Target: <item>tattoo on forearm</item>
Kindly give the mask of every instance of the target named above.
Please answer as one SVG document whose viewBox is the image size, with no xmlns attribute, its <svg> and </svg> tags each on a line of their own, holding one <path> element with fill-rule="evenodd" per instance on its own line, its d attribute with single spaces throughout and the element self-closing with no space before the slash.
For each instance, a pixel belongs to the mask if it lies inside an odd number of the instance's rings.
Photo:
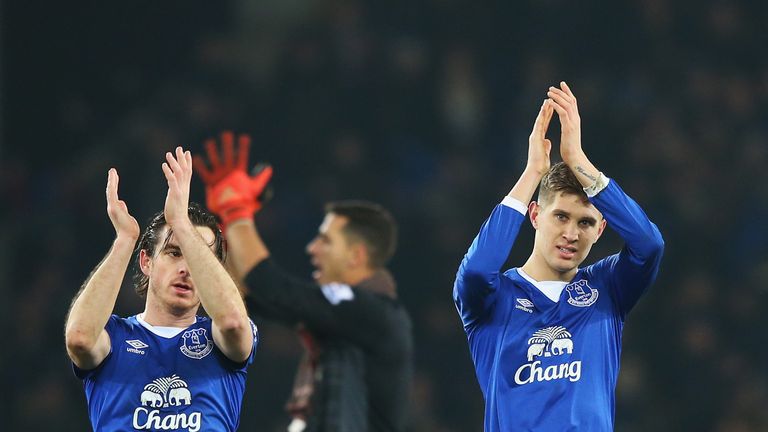
<svg viewBox="0 0 768 432">
<path fill-rule="evenodd" d="M 594 176 L 585 171 L 581 166 L 577 166 L 576 169 L 579 173 L 591 180 L 593 182 L 597 181 L 597 177 Z"/>
</svg>

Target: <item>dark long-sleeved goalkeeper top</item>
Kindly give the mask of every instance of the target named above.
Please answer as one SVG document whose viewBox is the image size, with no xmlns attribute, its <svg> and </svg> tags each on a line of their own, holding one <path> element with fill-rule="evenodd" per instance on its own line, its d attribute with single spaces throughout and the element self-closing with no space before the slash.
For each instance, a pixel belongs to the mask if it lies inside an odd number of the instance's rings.
<svg viewBox="0 0 768 432">
<path fill-rule="evenodd" d="M 372 290 L 335 283 L 322 286 L 295 278 L 278 267 L 270 258 L 256 266 L 246 277 L 245 281 L 250 291 L 246 298 L 246 304 L 253 313 L 293 326 L 301 324 L 312 336 L 320 347 L 307 431 L 318 432 L 395 432 L 405 430 L 413 365 L 413 347 L 410 315 L 396 299 Z M 385 270 L 368 280 L 361 282 L 360 286 L 394 283 Z"/>
<path fill-rule="evenodd" d="M 504 204 L 497 205 L 471 245 L 460 266 L 453 291 L 453 297 L 465 329 L 478 380 L 485 399 L 485 432 L 527 431 L 613 431 L 615 390 L 618 375 L 623 325 L 627 314 L 654 280 L 658 271 L 664 247 L 662 236 L 637 203 L 627 196 L 613 180 L 609 185 L 590 200 L 626 243 L 621 251 L 579 270 L 563 290 L 558 302 L 553 302 L 521 275 L 516 267 L 501 274 L 500 269 L 507 258 L 525 217 L 522 213 Z"/>
</svg>

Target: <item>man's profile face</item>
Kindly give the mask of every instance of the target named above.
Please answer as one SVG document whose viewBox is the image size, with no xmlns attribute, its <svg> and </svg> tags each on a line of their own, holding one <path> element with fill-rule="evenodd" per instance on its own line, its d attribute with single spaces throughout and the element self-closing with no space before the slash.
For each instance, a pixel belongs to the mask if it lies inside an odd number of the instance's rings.
<svg viewBox="0 0 768 432">
<path fill-rule="evenodd" d="M 313 276 L 316 282 L 322 285 L 333 282 L 346 283 L 346 276 L 352 262 L 352 248 L 343 230 L 348 221 L 347 217 L 328 213 L 319 228 L 317 236 L 307 245 L 306 250 L 311 258 L 311 262 L 315 269 Z"/>
<path fill-rule="evenodd" d="M 539 273 L 546 276 L 548 280 L 560 280 L 569 281 L 575 274 L 579 266 L 587 256 L 592 246 L 599 238 L 605 228 L 605 221 L 600 212 L 589 202 L 584 200 L 581 196 L 559 192 L 553 195 L 550 200 L 542 205 L 533 203 L 530 208 L 530 217 L 536 231 L 534 247 L 534 261 L 538 268 Z"/>
</svg>

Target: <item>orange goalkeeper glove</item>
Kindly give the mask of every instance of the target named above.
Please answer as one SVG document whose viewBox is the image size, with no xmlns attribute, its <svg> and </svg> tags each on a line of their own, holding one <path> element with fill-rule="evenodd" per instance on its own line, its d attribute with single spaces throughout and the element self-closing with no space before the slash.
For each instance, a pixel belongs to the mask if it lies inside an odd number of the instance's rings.
<svg viewBox="0 0 768 432">
<path fill-rule="evenodd" d="M 197 154 L 194 158 L 194 167 L 206 186 L 206 204 L 210 211 L 217 215 L 220 219 L 224 228 L 232 222 L 241 219 L 252 219 L 255 213 L 260 210 L 264 201 L 269 198 L 267 187 L 272 175 L 272 167 L 264 164 L 257 165 L 250 176 L 246 173 L 250 144 L 250 136 L 243 134 L 238 136 L 238 152 L 236 158 L 234 154 L 234 133 L 226 131 L 221 134 L 221 140 L 224 159 L 220 161 L 215 139 L 206 140 L 205 146 L 211 168 L 207 167 L 204 159 Z"/>
</svg>

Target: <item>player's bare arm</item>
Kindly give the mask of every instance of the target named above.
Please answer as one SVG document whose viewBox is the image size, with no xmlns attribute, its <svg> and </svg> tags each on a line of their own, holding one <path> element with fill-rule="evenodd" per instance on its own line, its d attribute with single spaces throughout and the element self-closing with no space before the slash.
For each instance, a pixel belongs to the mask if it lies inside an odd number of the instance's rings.
<svg viewBox="0 0 768 432">
<path fill-rule="evenodd" d="M 598 179 L 600 172 L 587 157 L 582 148 L 581 140 L 580 117 L 576 97 L 564 81 L 560 83 L 560 88 L 550 87 L 547 93 L 560 120 L 561 126 L 561 137 L 560 150 L 562 159 L 570 168 L 584 187 L 591 187 Z"/>
<path fill-rule="evenodd" d="M 189 219 L 188 212 L 190 183 L 192 174 L 192 155 L 178 146 L 174 154 L 166 153 L 166 162 L 161 166 L 168 183 L 168 190 L 164 210 L 166 221 L 172 229 L 189 269 L 202 304 L 212 320 L 214 341 L 221 351 L 230 359 L 237 362 L 245 361 L 250 354 L 253 344 L 253 336 L 245 307 L 234 281 Z"/>
<path fill-rule="evenodd" d="M 68 355 L 79 368 L 87 370 L 97 367 L 110 352 L 110 338 L 104 328 L 114 308 L 117 296 L 132 255 L 134 247 L 140 233 L 138 222 L 129 213 L 125 202 L 118 198 L 119 175 L 114 168 L 109 170 L 106 192 L 108 215 L 116 233 L 116 238 L 109 252 L 88 278 L 73 302 L 66 321 L 65 336 Z"/>
<path fill-rule="evenodd" d="M 552 102 L 546 99 L 542 105 L 535 121 L 529 140 L 528 159 L 525 170 L 508 195 L 525 204 L 530 201 L 542 177 L 548 170 L 550 166 L 550 155 L 552 144 L 550 140 L 545 137 L 549 125 L 554 111 Z"/>
</svg>

